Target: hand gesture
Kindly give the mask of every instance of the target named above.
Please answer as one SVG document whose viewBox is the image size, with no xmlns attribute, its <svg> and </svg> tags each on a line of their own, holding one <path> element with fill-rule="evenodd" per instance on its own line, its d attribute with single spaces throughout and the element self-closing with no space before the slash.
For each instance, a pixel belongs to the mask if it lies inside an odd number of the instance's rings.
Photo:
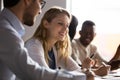
<svg viewBox="0 0 120 80">
<path fill-rule="evenodd" d="M 103 65 L 102 65 L 97 69 L 94 71 L 96 75 L 103 76 L 107 75 L 109 73 L 111 66 L 110 65 L 106 65 L 103 61 Z"/>
<path fill-rule="evenodd" d="M 95 65 L 95 61 L 92 59 L 88 57 L 82 62 L 82 68 L 84 68 L 88 69 L 94 66 Z"/>
</svg>

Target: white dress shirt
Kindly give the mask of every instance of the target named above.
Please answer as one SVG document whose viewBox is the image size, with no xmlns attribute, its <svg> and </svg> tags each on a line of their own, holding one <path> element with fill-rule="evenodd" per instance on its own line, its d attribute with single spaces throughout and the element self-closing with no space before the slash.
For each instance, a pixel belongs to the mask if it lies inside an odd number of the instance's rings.
<svg viewBox="0 0 120 80">
<path fill-rule="evenodd" d="M 100 62 L 106 62 L 100 55 L 97 50 L 97 47 L 95 45 L 91 44 L 86 47 L 84 47 L 81 43 L 79 39 L 74 39 L 72 42 L 72 56 L 75 61 L 79 64 L 81 65 L 81 64 L 87 57 L 91 57 L 93 55 L 92 59 L 93 58 L 94 59 L 98 59 L 98 65 L 99 65 L 103 64 Z"/>
<path fill-rule="evenodd" d="M 69 73 L 65 71 L 66 72 L 61 72 L 49 69 L 49 68 L 42 67 L 40 66 L 29 57 L 28 54 L 27 50 L 24 46 L 24 43 L 21 37 L 23 35 L 24 31 L 23 25 L 22 24 L 18 19 L 12 12 L 7 9 L 3 9 L 3 10 L 0 14 L 0 80 L 15 80 L 15 75 L 21 79 L 22 80 L 79 80 L 80 78 L 75 79 L 75 75 Z"/>
</svg>

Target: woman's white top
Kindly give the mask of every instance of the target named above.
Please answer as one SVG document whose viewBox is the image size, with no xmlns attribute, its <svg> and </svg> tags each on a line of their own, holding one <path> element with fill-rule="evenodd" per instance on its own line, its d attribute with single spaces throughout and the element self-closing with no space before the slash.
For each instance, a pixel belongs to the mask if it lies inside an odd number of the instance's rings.
<svg viewBox="0 0 120 80">
<path fill-rule="evenodd" d="M 26 42 L 25 46 L 28 50 L 29 55 L 31 56 L 33 60 L 37 61 L 41 66 L 44 66 L 49 68 L 49 67 L 46 62 L 45 60 L 44 51 L 43 47 L 42 42 L 37 39 L 33 38 L 32 38 L 27 41 Z M 69 56 L 66 63 L 65 62 L 64 58 L 60 58 L 62 59 L 58 61 L 58 58 L 59 56 L 56 51 L 55 46 L 53 49 L 55 57 L 56 67 L 61 67 L 62 69 L 71 70 L 69 71 L 77 70 L 81 71 L 81 70 L 77 63 Z"/>
</svg>

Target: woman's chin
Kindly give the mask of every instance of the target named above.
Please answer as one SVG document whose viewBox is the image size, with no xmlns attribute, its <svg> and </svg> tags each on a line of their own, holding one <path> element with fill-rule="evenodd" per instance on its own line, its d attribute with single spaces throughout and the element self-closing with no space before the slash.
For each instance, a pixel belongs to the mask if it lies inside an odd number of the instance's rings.
<svg viewBox="0 0 120 80">
<path fill-rule="evenodd" d="M 59 38 L 59 41 L 64 41 L 66 39 L 64 38 Z"/>
</svg>

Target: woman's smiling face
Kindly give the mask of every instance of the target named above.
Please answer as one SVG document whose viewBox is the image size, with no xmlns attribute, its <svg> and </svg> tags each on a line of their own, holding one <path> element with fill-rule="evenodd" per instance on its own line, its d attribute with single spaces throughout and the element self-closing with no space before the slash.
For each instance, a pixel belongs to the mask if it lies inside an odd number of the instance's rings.
<svg viewBox="0 0 120 80">
<path fill-rule="evenodd" d="M 63 41 L 65 39 L 66 35 L 68 32 L 68 27 L 70 22 L 70 18 L 66 15 L 64 14 L 60 14 L 58 15 L 53 19 L 52 20 L 50 23 L 49 21 L 47 26 L 49 26 L 47 28 L 48 32 L 48 36 L 49 38 L 53 38 L 58 41 L 61 40 L 59 41 Z"/>
</svg>

